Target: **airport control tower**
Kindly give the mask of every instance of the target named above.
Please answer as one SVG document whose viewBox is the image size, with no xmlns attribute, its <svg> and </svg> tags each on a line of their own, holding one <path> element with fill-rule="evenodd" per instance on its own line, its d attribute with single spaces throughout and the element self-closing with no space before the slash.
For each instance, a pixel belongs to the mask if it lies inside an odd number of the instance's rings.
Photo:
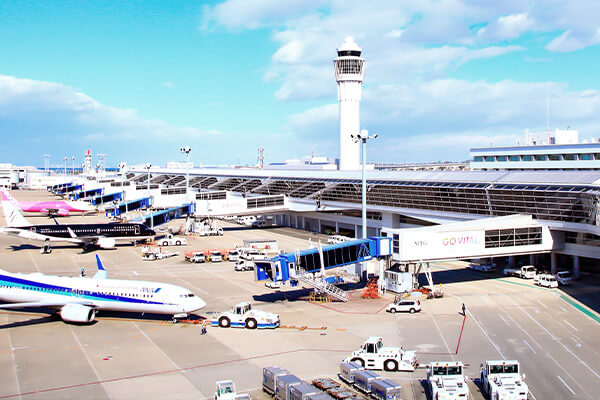
<svg viewBox="0 0 600 400">
<path fill-rule="evenodd" d="M 360 163 L 359 144 L 353 140 L 352 135 L 357 136 L 360 131 L 360 104 L 365 61 L 361 56 L 361 48 L 357 45 L 352 37 L 346 37 L 343 44 L 337 51 L 338 56 L 334 61 L 335 74 L 338 85 L 339 114 L 340 146 L 339 170 L 356 170 L 360 169 Z"/>
</svg>

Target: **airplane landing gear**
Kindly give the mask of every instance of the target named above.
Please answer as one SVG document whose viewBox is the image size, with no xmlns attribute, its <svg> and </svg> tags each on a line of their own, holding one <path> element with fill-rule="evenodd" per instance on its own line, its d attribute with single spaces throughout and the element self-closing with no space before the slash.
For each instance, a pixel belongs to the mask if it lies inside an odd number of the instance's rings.
<svg viewBox="0 0 600 400">
<path fill-rule="evenodd" d="M 48 241 L 47 240 L 41 248 L 40 251 L 41 254 L 49 254 L 53 251 L 52 250 Z"/>
</svg>

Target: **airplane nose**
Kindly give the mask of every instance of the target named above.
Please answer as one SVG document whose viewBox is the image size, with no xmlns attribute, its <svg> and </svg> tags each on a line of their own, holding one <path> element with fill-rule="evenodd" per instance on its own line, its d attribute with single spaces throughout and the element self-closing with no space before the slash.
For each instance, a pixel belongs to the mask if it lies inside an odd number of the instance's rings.
<svg viewBox="0 0 600 400">
<path fill-rule="evenodd" d="M 185 311 L 188 312 L 193 312 L 201 309 L 205 307 L 206 305 L 205 301 L 198 297 L 195 297 L 189 304 L 189 309 Z"/>
</svg>

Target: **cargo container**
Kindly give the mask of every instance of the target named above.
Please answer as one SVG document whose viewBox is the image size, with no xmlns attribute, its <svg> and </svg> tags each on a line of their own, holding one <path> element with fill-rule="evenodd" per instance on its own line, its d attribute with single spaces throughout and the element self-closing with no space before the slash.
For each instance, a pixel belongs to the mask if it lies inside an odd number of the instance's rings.
<svg viewBox="0 0 600 400">
<path fill-rule="evenodd" d="M 343 362 L 340 365 L 340 372 L 338 375 L 340 379 L 346 383 L 350 384 L 354 384 L 354 374 L 358 371 L 364 370 L 364 366 L 363 368 L 359 363 L 351 362 L 347 363 Z"/>
<path fill-rule="evenodd" d="M 268 393 L 274 395 L 276 390 L 276 381 L 279 376 L 289 375 L 289 371 L 283 368 L 276 366 L 267 367 L 263 368 L 263 390 Z"/>
<path fill-rule="evenodd" d="M 303 382 L 299 378 L 294 375 L 289 374 L 289 375 L 280 376 L 276 379 L 276 383 L 275 398 L 278 400 L 288 400 L 289 394 L 289 390 L 291 386 L 300 384 Z"/>
<path fill-rule="evenodd" d="M 296 385 L 291 386 L 289 392 L 289 400 L 306 400 L 309 395 L 321 392 L 318 389 L 311 385 L 303 382 L 303 383 Z"/>
<path fill-rule="evenodd" d="M 371 386 L 371 396 L 378 400 L 401 400 L 401 386 L 393 381 L 386 379 L 381 379 L 373 382 Z"/>
<path fill-rule="evenodd" d="M 373 382 L 377 380 L 383 379 L 376 373 L 372 371 L 368 370 L 359 371 L 355 372 L 354 379 L 354 385 L 360 390 L 366 393 L 371 393 L 371 387 Z"/>
</svg>

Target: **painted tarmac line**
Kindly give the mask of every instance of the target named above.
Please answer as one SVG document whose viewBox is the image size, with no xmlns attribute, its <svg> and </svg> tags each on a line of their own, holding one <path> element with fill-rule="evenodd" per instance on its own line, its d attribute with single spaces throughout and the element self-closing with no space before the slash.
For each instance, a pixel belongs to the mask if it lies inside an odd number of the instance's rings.
<svg viewBox="0 0 600 400">
<path fill-rule="evenodd" d="M 576 331 L 578 331 L 578 329 L 568 322 L 569 321 L 563 320 L 563 322 Z"/>
<path fill-rule="evenodd" d="M 542 303 L 539 299 L 537 300 L 536 301 L 545 308 L 548 309 L 548 305 L 547 307 L 543 302 Z"/>
<path fill-rule="evenodd" d="M 523 340 L 523 341 L 531 351 L 535 354 L 537 354 L 536 352 L 530 344 L 525 340 Z"/>
<path fill-rule="evenodd" d="M 504 321 L 507 326 L 511 326 L 510 325 L 506 319 L 501 315 L 498 316 Z"/>
<path fill-rule="evenodd" d="M 560 295 L 560 298 L 593 320 L 598 323 L 600 323 L 600 316 L 596 313 L 592 311 L 591 311 L 577 302 L 564 295 Z"/>
<path fill-rule="evenodd" d="M 557 375 L 557 377 L 563 384 L 572 394 L 573 395 L 577 394 L 566 384 L 566 383 L 561 377 Z"/>
</svg>

